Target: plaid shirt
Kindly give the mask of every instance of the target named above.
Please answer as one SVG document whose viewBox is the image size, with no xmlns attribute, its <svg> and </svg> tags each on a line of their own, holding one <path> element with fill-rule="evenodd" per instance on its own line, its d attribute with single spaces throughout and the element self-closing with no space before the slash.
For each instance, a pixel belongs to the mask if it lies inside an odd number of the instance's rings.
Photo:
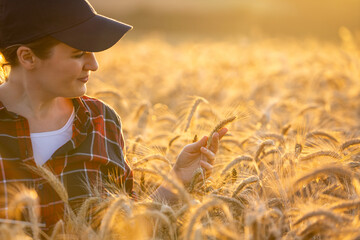
<svg viewBox="0 0 360 240">
<path fill-rule="evenodd" d="M 122 133 L 120 119 L 113 109 L 96 99 L 84 96 L 72 100 L 75 108 L 75 118 L 73 124 L 73 134 L 71 140 L 58 149 L 44 165 L 52 170 L 55 175 L 59 178 L 67 190 L 70 204 L 74 206 L 91 195 L 86 189 L 85 184 L 90 188 L 95 182 L 102 185 L 102 179 L 107 177 L 109 173 L 117 173 L 118 178 L 116 178 L 127 193 L 131 193 L 133 184 L 133 174 L 124 156 L 124 141 Z M 63 217 L 64 204 L 55 191 L 45 179 L 26 168 L 24 164 L 36 165 L 34 161 L 28 121 L 23 117 L 8 111 L 0 101 L 0 199 L 0 217 L 8 219 L 8 206 L 12 199 L 10 195 L 12 184 L 22 184 L 35 189 L 39 195 L 41 210 L 41 222 L 46 224 L 45 231 Z"/>
</svg>

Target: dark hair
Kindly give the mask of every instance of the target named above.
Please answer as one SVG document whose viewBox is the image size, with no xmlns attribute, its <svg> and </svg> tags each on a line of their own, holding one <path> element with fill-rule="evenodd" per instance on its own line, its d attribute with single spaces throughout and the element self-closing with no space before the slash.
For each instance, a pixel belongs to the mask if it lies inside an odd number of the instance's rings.
<svg viewBox="0 0 360 240">
<path fill-rule="evenodd" d="M 59 41 L 54 38 L 50 36 L 46 36 L 46 37 L 41 38 L 32 42 L 24 44 L 18 44 L 11 46 L 9 46 L 3 49 L 0 49 L 0 54 L 2 55 L 0 58 L 0 68 L 1 66 L 0 73 L 0 80 L 6 80 L 7 75 L 5 71 L 4 67 L 8 66 L 13 67 L 17 66 L 19 64 L 17 55 L 17 51 L 20 46 L 26 46 L 30 48 L 36 56 L 40 58 L 41 59 L 46 59 L 50 57 L 52 52 L 51 51 L 53 47 L 60 43 L 60 41 Z"/>
</svg>

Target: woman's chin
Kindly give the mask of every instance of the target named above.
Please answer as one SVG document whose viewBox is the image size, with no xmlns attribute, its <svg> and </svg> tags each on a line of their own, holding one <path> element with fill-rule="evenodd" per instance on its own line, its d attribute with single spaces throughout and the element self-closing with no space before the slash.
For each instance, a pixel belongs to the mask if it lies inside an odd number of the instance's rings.
<svg viewBox="0 0 360 240">
<path fill-rule="evenodd" d="M 75 90 L 77 91 L 73 91 L 70 95 L 70 92 L 68 93 L 66 97 L 69 98 L 75 98 L 80 97 L 86 94 L 87 90 L 86 86 L 84 85 L 82 88 L 78 89 Z"/>
</svg>

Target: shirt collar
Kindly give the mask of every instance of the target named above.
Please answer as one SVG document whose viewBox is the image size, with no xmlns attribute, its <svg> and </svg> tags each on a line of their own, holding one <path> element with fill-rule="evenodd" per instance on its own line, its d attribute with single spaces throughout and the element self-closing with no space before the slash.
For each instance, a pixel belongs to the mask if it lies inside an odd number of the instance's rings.
<svg viewBox="0 0 360 240">
<path fill-rule="evenodd" d="M 86 107 L 82 98 L 81 97 L 77 98 L 72 99 L 75 110 L 75 117 L 76 115 L 81 124 L 85 124 L 89 121 L 90 117 L 90 112 L 87 107 Z"/>
<path fill-rule="evenodd" d="M 91 115 L 89 110 L 81 96 L 80 98 L 76 98 L 72 99 L 74 105 L 75 111 L 75 118 L 73 124 L 73 133 L 72 140 L 74 144 L 75 145 L 71 147 L 78 147 L 86 138 L 88 134 L 88 133 L 92 131 L 91 119 Z"/>
<path fill-rule="evenodd" d="M 19 115 L 13 112 L 7 110 L 7 109 L 0 100 L 0 116 L 7 118 L 16 119 L 20 118 L 19 117 Z"/>
</svg>

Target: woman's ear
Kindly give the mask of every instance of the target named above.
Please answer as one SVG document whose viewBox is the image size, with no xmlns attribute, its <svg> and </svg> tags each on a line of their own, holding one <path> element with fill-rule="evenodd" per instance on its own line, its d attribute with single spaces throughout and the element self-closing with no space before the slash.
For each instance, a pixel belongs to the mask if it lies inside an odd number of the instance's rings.
<svg viewBox="0 0 360 240">
<path fill-rule="evenodd" d="M 36 61 L 36 57 L 32 50 L 28 47 L 24 46 L 20 46 L 17 50 L 17 55 L 20 66 L 21 64 L 25 69 L 30 70 L 34 69 Z"/>
</svg>

